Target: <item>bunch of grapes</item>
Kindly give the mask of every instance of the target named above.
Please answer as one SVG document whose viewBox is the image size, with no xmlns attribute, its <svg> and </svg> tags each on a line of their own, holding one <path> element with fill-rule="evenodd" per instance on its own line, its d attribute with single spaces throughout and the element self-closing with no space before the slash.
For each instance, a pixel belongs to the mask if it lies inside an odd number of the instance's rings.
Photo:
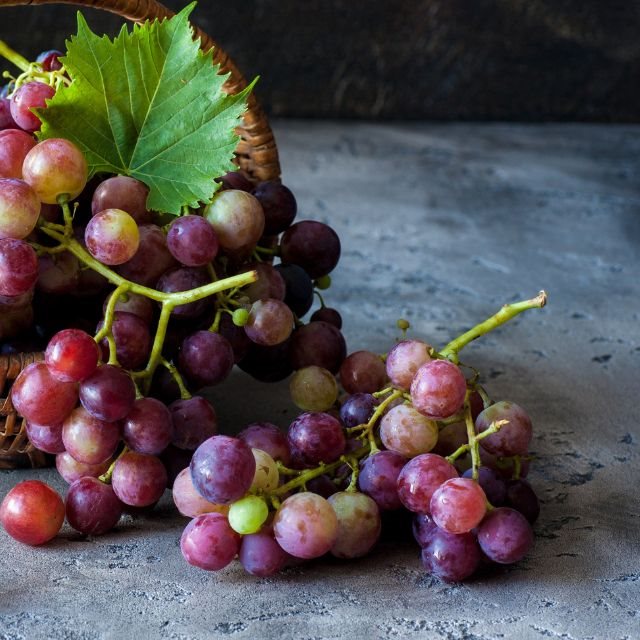
<svg viewBox="0 0 640 640">
<path fill-rule="evenodd" d="M 178 511 L 191 519 L 179 542 L 186 561 L 199 568 L 218 571 L 237 557 L 249 574 L 272 576 L 290 562 L 325 555 L 354 559 L 370 552 L 380 536 L 383 512 L 404 509 L 414 513 L 414 532 L 426 570 L 447 581 L 463 580 L 487 562 L 510 563 L 519 561 L 534 544 L 531 526 L 539 511 L 536 495 L 526 480 L 532 424 L 524 410 L 510 402 L 491 402 L 475 371 L 460 364 L 458 353 L 467 343 L 527 309 L 544 306 L 546 295 L 508 306 L 439 350 L 418 339 L 401 339 L 385 356 L 361 350 L 347 355 L 339 311 L 325 306 L 322 294 L 340 257 L 340 240 L 328 225 L 313 221 L 294 222 L 298 208 L 292 192 L 280 182 L 252 183 L 237 171 L 221 177 L 211 203 L 198 209 L 186 207 L 177 218 L 147 209 L 148 187 L 129 176 L 99 176 L 87 183 L 87 166 L 81 151 L 66 139 L 51 139 L 37 143 L 33 135 L 40 125 L 31 107 L 42 107 L 65 77 L 57 52 L 46 52 L 32 80 L 14 81 L 0 101 L 0 272 L 0 353 L 45 350 L 44 360 L 25 367 L 13 384 L 10 396 L 34 446 L 56 456 L 56 469 L 70 485 L 65 501 L 44 483 L 29 481 L 17 485 L 2 502 L 0 520 L 12 537 L 29 544 L 41 544 L 56 535 L 64 520 L 83 534 L 99 535 L 115 527 L 124 511 L 152 507 L 170 486 Z M 248 425 L 235 437 L 218 434 L 216 411 L 208 399 L 192 393 L 224 382 L 235 364 L 262 382 L 290 379 L 291 398 L 302 411 L 285 433 L 268 421 Z M 304 323 L 317 295 L 322 305 Z"/>
</svg>

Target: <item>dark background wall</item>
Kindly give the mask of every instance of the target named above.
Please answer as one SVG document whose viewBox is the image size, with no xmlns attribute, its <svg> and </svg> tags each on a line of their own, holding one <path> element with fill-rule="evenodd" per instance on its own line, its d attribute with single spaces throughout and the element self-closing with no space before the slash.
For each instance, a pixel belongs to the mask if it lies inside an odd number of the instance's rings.
<svg viewBox="0 0 640 640">
<path fill-rule="evenodd" d="M 193 19 L 226 49 L 247 76 L 262 75 L 257 94 L 270 114 L 280 116 L 460 119 L 636 121 L 640 120 L 640 2 L 628 0 L 249 0 L 242 1 L 200 0 Z M 0 37 L 25 54 L 33 55 L 44 48 L 62 47 L 66 36 L 75 30 L 75 9 L 67 6 L 0 8 Z M 120 21 L 100 12 L 86 12 L 93 29 L 114 33 Z M 166 0 L 173 9 L 184 6 L 185 0 Z"/>
</svg>

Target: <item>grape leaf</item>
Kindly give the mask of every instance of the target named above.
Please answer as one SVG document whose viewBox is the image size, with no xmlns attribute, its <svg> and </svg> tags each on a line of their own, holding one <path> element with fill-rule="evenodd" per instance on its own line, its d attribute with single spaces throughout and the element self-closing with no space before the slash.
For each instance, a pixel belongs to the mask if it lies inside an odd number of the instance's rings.
<svg viewBox="0 0 640 640">
<path fill-rule="evenodd" d="M 143 181 L 150 189 L 147 205 L 150 209 L 178 215 L 183 205 L 197 206 L 199 202 L 208 203 L 218 186 L 213 179 L 234 168 L 231 159 L 239 139 L 235 130 L 246 107 L 246 99 L 253 85 L 233 97 L 222 93 L 222 86 L 227 76 L 217 74 L 218 66 L 212 65 L 212 52 L 202 52 L 187 19 L 194 7 L 194 2 L 171 19 L 135 25 L 130 33 L 125 25 L 114 40 L 92 33 L 82 14 L 78 13 L 78 33 L 67 42 L 67 53 L 62 60 L 72 83 L 59 89 L 44 109 L 37 112 L 43 123 L 40 138 L 62 137 L 71 140 L 81 148 L 87 159 L 91 175 L 100 172 L 128 175 Z"/>
</svg>

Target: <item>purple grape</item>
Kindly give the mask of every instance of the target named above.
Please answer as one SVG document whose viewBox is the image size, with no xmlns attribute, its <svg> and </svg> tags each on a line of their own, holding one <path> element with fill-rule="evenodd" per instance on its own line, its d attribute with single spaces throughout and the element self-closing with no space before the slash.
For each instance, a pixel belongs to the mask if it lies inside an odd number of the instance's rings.
<svg viewBox="0 0 640 640">
<path fill-rule="evenodd" d="M 329 476 L 325 474 L 323 474 L 310 480 L 306 484 L 307 490 L 311 492 L 319 495 L 324 498 L 328 498 L 338 492 L 339 488 Z"/>
<path fill-rule="evenodd" d="M 486 495 L 486 497 L 492 506 L 502 506 L 505 502 L 507 491 L 507 485 L 503 477 L 496 471 L 487 467 L 483 466 L 478 469 L 479 474 L 478 479 L 478 483 Z M 468 478 L 472 478 L 472 469 L 469 469 L 464 472 L 463 477 Z"/>
<path fill-rule="evenodd" d="M 253 342 L 248 337 L 243 327 L 235 325 L 230 314 L 224 313 L 221 317 L 220 323 L 217 332 L 229 342 L 233 350 L 235 364 L 239 363 L 247 354 Z"/>
<path fill-rule="evenodd" d="M 195 332 L 183 342 L 178 359 L 178 367 L 191 383 L 198 388 L 216 385 L 226 379 L 234 365 L 234 354 L 230 343 L 220 334 L 204 330 Z"/>
<path fill-rule="evenodd" d="M 385 364 L 378 354 L 369 351 L 361 350 L 353 353 L 346 357 L 340 368 L 340 380 L 345 390 L 349 393 L 373 393 L 383 388 L 387 379 Z"/>
<path fill-rule="evenodd" d="M 266 181 L 258 184 L 253 191 L 253 195 L 256 197 L 262 206 L 265 218 L 265 222 L 264 235 L 277 235 L 286 230 L 292 223 L 295 218 L 297 211 L 297 204 L 295 198 L 290 190 L 278 181 Z"/>
<path fill-rule="evenodd" d="M 252 343 L 247 355 L 238 363 L 239 367 L 254 378 L 262 382 L 277 382 L 284 379 L 292 373 L 293 369 L 291 363 L 291 338 L 275 346 L 263 346 Z"/>
<path fill-rule="evenodd" d="M 36 283 L 38 276 L 38 261 L 35 251 L 26 241 L 10 238 L 0 238 L 0 296 L 19 296 L 30 290 Z"/>
<path fill-rule="evenodd" d="M 85 464 L 96 465 L 107 461 L 115 452 L 120 439 L 120 425 L 116 423 L 103 421 L 94 417 L 83 407 L 76 407 L 64 421 L 62 431 L 62 438 L 66 451 L 76 460 Z"/>
<path fill-rule="evenodd" d="M 423 547 L 421 556 L 423 565 L 427 572 L 447 582 L 456 582 L 461 581 L 473 574 L 479 566 L 482 555 L 475 535 L 471 533 L 453 534 L 437 529 Z"/>
<path fill-rule="evenodd" d="M 181 267 L 165 272 L 158 281 L 156 287 L 158 290 L 166 293 L 172 293 L 191 290 L 208 284 L 209 280 L 205 272 L 199 268 Z M 198 316 L 205 311 L 211 302 L 206 298 L 204 298 L 196 301 L 176 306 L 171 313 L 176 317 L 191 319 Z"/>
<path fill-rule="evenodd" d="M 192 398 L 175 400 L 168 408 L 171 413 L 174 429 L 172 444 L 176 447 L 183 450 L 194 450 L 206 440 L 217 433 L 217 416 L 211 403 L 201 396 L 193 396 Z"/>
<path fill-rule="evenodd" d="M 171 413 L 163 403 L 153 398 L 141 398 L 136 400 L 133 407 L 123 421 L 123 439 L 126 445 L 135 452 L 153 455 L 161 453 L 169 444 L 172 440 L 174 430 Z"/>
<path fill-rule="evenodd" d="M 245 570 L 250 574 L 261 577 L 267 577 L 273 575 L 282 569 L 290 556 L 281 547 L 270 532 L 262 532 L 243 536 L 239 554 L 239 560 Z"/>
<path fill-rule="evenodd" d="M 167 486 L 167 473 L 163 464 L 157 457 L 133 452 L 127 452 L 116 460 L 112 476 L 112 487 L 117 497 L 126 505 L 137 507 L 146 507 L 154 504 L 159 500 Z"/>
<path fill-rule="evenodd" d="M 324 223 L 313 221 L 303 221 L 295 224 L 285 231 L 280 241 L 281 257 L 283 264 L 295 264 L 303 268 L 313 280 L 328 274 L 334 269 L 339 260 L 341 248 L 339 238 L 333 229 Z"/>
<path fill-rule="evenodd" d="M 194 518 L 187 526 L 180 539 L 180 546 L 183 556 L 188 563 L 199 568 L 211 571 L 216 571 L 228 566 L 237 554 L 240 546 L 240 537 L 230 526 L 226 516 L 218 513 L 207 513 Z"/>
<path fill-rule="evenodd" d="M 366 393 L 355 393 L 347 398 L 340 408 L 340 419 L 346 428 L 350 428 L 367 423 L 375 411 L 377 402 L 373 395 Z"/>
<path fill-rule="evenodd" d="M 214 180 L 216 182 L 221 184 L 221 190 L 229 189 L 238 190 L 249 192 L 253 191 L 254 185 L 241 171 L 232 171 Z"/>
<path fill-rule="evenodd" d="M 42 65 L 43 71 L 56 71 L 62 69 L 62 64 L 59 59 L 64 54 L 58 50 L 51 50 L 43 51 L 37 56 L 36 61 Z"/>
<path fill-rule="evenodd" d="M 526 480 L 520 479 L 509 480 L 506 487 L 506 497 L 505 504 L 525 516 L 529 523 L 533 524 L 538 518 L 540 511 L 540 504 L 535 492 L 531 486 Z"/>
<path fill-rule="evenodd" d="M 285 297 L 286 287 L 284 279 L 278 270 L 268 263 L 261 262 L 257 263 L 252 263 L 246 266 L 246 270 L 256 270 L 259 279 L 244 288 L 243 292 L 251 302 L 255 302 L 259 300 L 264 300 L 270 298 L 282 301 Z"/>
<path fill-rule="evenodd" d="M 430 502 L 433 494 L 439 486 L 447 480 L 459 477 L 455 467 L 445 459 L 434 454 L 426 453 L 415 457 L 408 462 L 399 474 L 397 483 L 398 495 L 403 505 L 408 509 L 416 513 L 430 513 Z"/>
<path fill-rule="evenodd" d="M 476 420 L 476 431 L 480 433 L 488 429 L 492 422 L 500 420 L 508 420 L 507 424 L 502 425 L 499 431 L 482 439 L 479 443 L 483 449 L 498 456 L 526 455 L 532 436 L 532 426 L 530 418 L 523 409 L 514 403 L 506 401 L 501 401 L 490 406 L 479 414 Z"/>
<path fill-rule="evenodd" d="M 304 269 L 296 265 L 290 264 L 278 264 L 275 268 L 282 278 L 285 284 L 285 292 L 284 301 L 298 318 L 303 317 L 309 310 L 313 303 L 313 283 L 311 279 Z"/>
<path fill-rule="evenodd" d="M 240 432 L 237 437 L 245 442 L 249 447 L 262 450 L 269 454 L 273 459 L 281 461 L 285 466 L 290 463 L 291 453 L 286 435 L 275 425 L 268 422 L 260 422 L 258 423 L 251 423 Z"/>
<path fill-rule="evenodd" d="M 27 421 L 25 425 L 27 435 L 31 444 L 41 451 L 52 454 L 58 454 L 65 451 L 65 447 L 62 438 L 62 423 L 46 426 L 38 425 Z"/>
<path fill-rule="evenodd" d="M 217 504 L 229 504 L 244 496 L 252 484 L 256 466 L 254 457 L 249 446 L 241 439 L 218 435 L 210 438 L 201 444 L 194 453 L 190 466 L 193 483 L 196 489 L 205 499 Z"/>
<path fill-rule="evenodd" d="M 262 346 L 274 346 L 282 343 L 289 338 L 293 330 L 294 320 L 292 312 L 284 302 L 274 299 L 266 299 L 254 302 L 251 307 L 247 322 L 244 327 L 247 336 L 255 343 Z"/>
<path fill-rule="evenodd" d="M 174 257 L 182 264 L 189 267 L 201 267 L 211 262 L 217 255 L 219 246 L 216 234 L 212 226 L 201 216 L 193 215 L 186 215 L 176 219 L 171 223 L 167 236 L 167 246 Z"/>
<path fill-rule="evenodd" d="M 152 339 L 148 326 L 143 319 L 136 315 L 122 311 L 118 311 L 113 314 L 112 332 L 116 347 L 116 355 L 119 365 L 124 369 L 132 370 L 142 368 L 147 362 L 151 351 Z M 103 360 L 109 360 L 109 349 L 108 340 L 104 338 L 101 345 Z M 97 327 L 98 331 L 102 329 L 105 321 L 101 321 Z"/>
<path fill-rule="evenodd" d="M 92 375 L 83 380 L 80 386 L 80 401 L 86 410 L 97 419 L 112 422 L 120 420 L 126 416 L 133 406 L 136 395 L 135 386 L 130 376 L 121 368 L 111 365 L 100 365 Z"/>
<path fill-rule="evenodd" d="M 315 465 L 321 462 L 329 463 L 335 461 L 344 453 L 346 442 L 340 421 L 326 413 L 308 412 L 302 414 L 291 423 L 288 432 L 288 441 L 292 451 L 296 451 L 306 465 Z"/>
<path fill-rule="evenodd" d="M 534 536 L 530 525 L 524 516 L 516 510 L 505 507 L 500 507 L 489 512 L 477 529 L 478 541 L 483 552 L 492 560 L 497 563 L 506 564 L 517 562 L 523 558 L 533 546 Z"/>
<path fill-rule="evenodd" d="M 334 326 L 338 329 L 342 329 L 342 318 L 340 314 L 336 309 L 328 307 L 322 307 L 316 310 L 310 317 L 310 322 L 321 321 L 326 322 Z"/>
<path fill-rule="evenodd" d="M 415 514 L 413 520 L 412 529 L 414 537 L 420 547 L 425 547 L 431 540 L 436 532 L 440 531 L 430 515 L 428 514 Z"/>
<path fill-rule="evenodd" d="M 170 444 L 159 456 L 164 465 L 167 472 L 167 488 L 171 489 L 177 477 L 185 468 L 188 470 L 192 455 L 192 451 L 180 449 Z"/>
<path fill-rule="evenodd" d="M 68 491 L 65 502 L 66 518 L 70 525 L 79 532 L 89 535 L 100 535 L 114 528 L 120 519 L 122 512 L 122 504 L 115 494 L 111 486 L 93 477 L 83 477 L 72 484 Z"/>
<path fill-rule="evenodd" d="M 361 466 L 358 478 L 358 485 L 360 490 L 373 499 L 381 510 L 392 510 L 399 509 L 402 505 L 398 493 L 398 477 L 407 462 L 406 458 L 394 452 L 388 451 L 381 451 L 376 454 L 365 459 Z"/>
<path fill-rule="evenodd" d="M 324 322 L 318 321 L 300 327 L 292 333 L 291 362 L 293 369 L 297 370 L 313 365 L 325 368 L 336 375 L 346 355 L 346 344 L 342 333 L 334 326 Z"/>
<path fill-rule="evenodd" d="M 14 120 L 11 114 L 10 100 L 5 97 L 0 97 L 0 131 L 9 129 L 13 129 L 17 127 L 17 125 Z"/>
<path fill-rule="evenodd" d="M 47 84 L 41 82 L 33 81 L 24 84 L 12 94 L 10 107 L 12 116 L 17 125 L 22 129 L 29 132 L 39 131 L 41 126 L 41 122 L 37 115 L 30 110 L 33 108 L 46 108 L 46 101 L 54 96 L 56 90 Z"/>
<path fill-rule="evenodd" d="M 144 183 L 131 177 L 125 176 L 115 176 L 105 180 L 98 185 L 94 192 L 91 203 L 91 210 L 93 216 L 107 209 L 119 209 L 128 213 L 139 225 L 152 222 L 153 213 L 147 209 L 146 205 L 149 189 Z"/>
</svg>

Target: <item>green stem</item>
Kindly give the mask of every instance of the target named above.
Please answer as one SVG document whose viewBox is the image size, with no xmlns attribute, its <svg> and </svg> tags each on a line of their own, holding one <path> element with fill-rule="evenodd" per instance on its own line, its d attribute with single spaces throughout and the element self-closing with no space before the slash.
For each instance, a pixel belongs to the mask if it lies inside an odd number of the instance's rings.
<svg viewBox="0 0 640 640">
<path fill-rule="evenodd" d="M 131 450 L 125 445 L 122 450 L 116 458 L 111 464 L 108 470 L 102 475 L 98 478 L 102 483 L 110 484 L 113 472 L 116 464 L 121 457 Z"/>
<path fill-rule="evenodd" d="M 448 359 L 455 363 L 458 363 L 458 353 L 461 349 L 472 341 L 500 326 L 524 311 L 535 308 L 540 308 L 544 307 L 547 301 L 547 295 L 545 291 L 541 291 L 538 296 L 532 299 L 504 305 L 498 312 L 489 318 L 453 340 L 444 347 L 440 352 L 440 356 Z"/>
<path fill-rule="evenodd" d="M 180 391 L 181 399 L 186 400 L 191 398 L 192 396 L 188 390 L 181 375 L 173 364 L 169 362 L 164 358 L 161 358 L 160 362 L 169 372 L 175 381 L 178 386 Z"/>
<path fill-rule="evenodd" d="M 174 307 L 170 302 L 165 301 L 162 306 L 151 351 L 148 362 L 144 370 L 131 372 L 132 378 L 144 378 L 150 385 L 151 378 L 162 358 L 162 351 L 170 318 Z"/>
<path fill-rule="evenodd" d="M 21 55 L 12 49 L 2 40 L 0 40 L 0 55 L 12 63 L 19 68 L 24 72 L 28 71 L 31 63 L 25 58 Z"/>
<path fill-rule="evenodd" d="M 122 295 L 128 292 L 129 288 L 129 284 L 122 284 L 117 287 L 111 295 L 107 304 L 104 315 L 104 321 L 103 326 L 93 339 L 99 344 L 101 340 L 110 335 L 112 336 L 112 328 L 116 305 Z"/>
</svg>

